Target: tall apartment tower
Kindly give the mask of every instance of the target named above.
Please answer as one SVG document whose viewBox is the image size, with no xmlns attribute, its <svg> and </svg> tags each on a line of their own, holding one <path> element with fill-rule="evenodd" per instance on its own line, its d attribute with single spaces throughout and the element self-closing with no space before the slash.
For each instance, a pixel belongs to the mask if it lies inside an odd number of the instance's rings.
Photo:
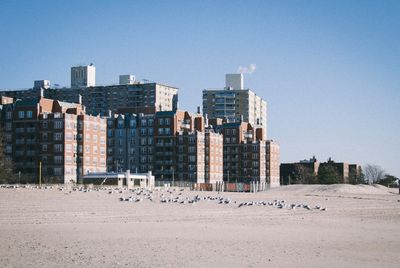
<svg viewBox="0 0 400 268">
<path fill-rule="evenodd" d="M 91 64 L 87 66 L 79 66 L 71 67 L 71 88 L 75 88 L 90 87 L 95 86 L 95 65 Z"/>
<path fill-rule="evenodd" d="M 262 128 L 266 131 L 262 132 L 266 135 L 262 138 L 266 139 L 267 127 L 267 102 L 255 94 L 252 90 L 243 88 L 243 74 L 226 74 L 226 87 L 223 89 L 203 89 L 203 114 L 208 116 L 209 119 L 214 119 L 218 118 L 225 119 L 229 122 L 247 122 L 256 128 Z"/>
</svg>

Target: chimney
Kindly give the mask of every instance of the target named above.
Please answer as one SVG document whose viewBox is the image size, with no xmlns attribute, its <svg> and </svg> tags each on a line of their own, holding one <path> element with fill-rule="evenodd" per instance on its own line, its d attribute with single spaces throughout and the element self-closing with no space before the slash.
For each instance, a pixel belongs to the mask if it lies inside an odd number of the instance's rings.
<svg viewBox="0 0 400 268">
<path fill-rule="evenodd" d="M 202 132 L 204 131 L 204 121 L 203 117 L 195 117 L 194 122 L 195 131 L 196 130 Z"/>
<path fill-rule="evenodd" d="M 256 140 L 264 140 L 264 132 L 263 128 L 258 128 L 255 130 L 256 134 Z"/>
<path fill-rule="evenodd" d="M 82 104 L 82 95 L 79 94 L 78 97 L 78 103 L 81 104 Z"/>
</svg>

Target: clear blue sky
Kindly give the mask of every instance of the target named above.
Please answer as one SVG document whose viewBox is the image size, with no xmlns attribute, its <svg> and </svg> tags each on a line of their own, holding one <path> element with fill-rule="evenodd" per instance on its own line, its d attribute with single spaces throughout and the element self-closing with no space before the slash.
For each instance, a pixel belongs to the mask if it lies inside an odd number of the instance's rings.
<svg viewBox="0 0 400 268">
<path fill-rule="evenodd" d="M 201 103 L 201 91 L 205 88 L 224 87 L 224 73 L 235 72 L 239 66 L 257 65 L 255 72 L 245 76 L 245 86 L 252 89 L 268 102 L 268 137 L 281 143 L 281 162 L 290 162 L 314 156 L 323 161 L 332 156 L 334 160 L 362 164 L 371 163 L 380 165 L 389 173 L 400 176 L 400 1 L 187 1 L 18 1 L 0 0 L 0 89 L 31 88 L 35 79 L 48 79 L 55 83 L 70 86 L 70 67 L 77 64 L 95 63 L 98 84 L 116 83 L 120 74 L 134 73 L 139 79 L 147 79 L 179 87 L 180 107 L 192 111 Z"/>
</svg>

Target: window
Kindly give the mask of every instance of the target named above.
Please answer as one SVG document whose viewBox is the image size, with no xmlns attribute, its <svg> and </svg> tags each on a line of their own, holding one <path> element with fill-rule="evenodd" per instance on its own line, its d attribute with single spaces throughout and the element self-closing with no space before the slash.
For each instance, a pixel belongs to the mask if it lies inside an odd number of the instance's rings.
<svg viewBox="0 0 400 268">
<path fill-rule="evenodd" d="M 54 168 L 54 175 L 62 175 L 62 168 Z"/>
<path fill-rule="evenodd" d="M 12 111 L 11 113 L 10 111 L 6 113 L 6 119 L 12 119 Z"/>
<path fill-rule="evenodd" d="M 12 123 L 11 122 L 7 122 L 5 128 L 7 131 L 11 131 L 12 127 Z"/>
<path fill-rule="evenodd" d="M 141 135 L 143 136 L 147 134 L 146 131 L 147 133 L 146 128 L 142 128 L 141 131 Z"/>
<path fill-rule="evenodd" d="M 57 129 L 61 129 L 63 126 L 63 122 L 59 120 L 55 121 L 54 122 L 54 128 Z"/>
<path fill-rule="evenodd" d="M 63 145 L 61 144 L 55 144 L 54 147 L 54 152 L 62 152 L 63 150 Z"/>
<path fill-rule="evenodd" d="M 142 119 L 141 121 L 141 125 L 142 127 L 147 125 L 147 123 L 146 119 Z"/>
<path fill-rule="evenodd" d="M 171 129 L 169 128 L 165 128 L 164 131 L 166 135 L 170 135 L 171 133 Z"/>
<path fill-rule="evenodd" d="M 165 121 L 165 125 L 169 126 L 171 122 L 170 119 L 171 118 L 166 118 Z"/>
<path fill-rule="evenodd" d="M 53 136 L 54 140 L 58 141 L 62 140 L 63 134 L 64 133 L 58 132 L 56 133 L 54 133 L 54 138 Z"/>
<path fill-rule="evenodd" d="M 54 156 L 54 163 L 57 164 L 61 164 L 62 162 L 62 156 Z"/>
<path fill-rule="evenodd" d="M 164 119 L 163 118 L 159 118 L 158 123 L 160 124 L 158 125 L 163 125 L 164 123 Z"/>
<path fill-rule="evenodd" d="M 158 130 L 158 134 L 161 135 L 165 134 L 164 133 L 164 129 L 163 128 L 159 128 Z"/>
<path fill-rule="evenodd" d="M 12 151 L 12 146 L 10 145 L 6 145 L 6 149 L 5 147 L 6 151 L 6 153 L 10 154 Z"/>
<path fill-rule="evenodd" d="M 42 150 L 43 152 L 47 152 L 47 144 L 43 144 L 42 146 Z"/>
<path fill-rule="evenodd" d="M 48 135 L 45 131 L 43 134 L 42 132 L 42 140 L 47 140 L 48 139 Z"/>
<path fill-rule="evenodd" d="M 149 128 L 148 130 L 148 134 L 149 136 L 153 136 L 153 128 Z"/>
<path fill-rule="evenodd" d="M 18 117 L 19 119 L 23 119 L 25 116 L 25 112 L 23 111 L 19 111 L 18 113 Z"/>
<path fill-rule="evenodd" d="M 33 113 L 31 112 L 33 111 L 27 111 L 26 114 L 27 119 L 28 118 L 32 118 Z"/>
</svg>

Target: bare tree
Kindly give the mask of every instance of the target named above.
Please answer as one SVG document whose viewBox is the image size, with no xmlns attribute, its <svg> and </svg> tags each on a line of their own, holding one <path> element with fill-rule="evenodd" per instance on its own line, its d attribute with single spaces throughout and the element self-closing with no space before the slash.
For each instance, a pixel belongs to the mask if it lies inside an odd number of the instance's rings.
<svg viewBox="0 0 400 268">
<path fill-rule="evenodd" d="M 371 164 L 367 164 L 364 168 L 364 172 L 366 181 L 370 184 L 376 183 L 384 178 L 385 172 L 380 166 Z"/>
</svg>

